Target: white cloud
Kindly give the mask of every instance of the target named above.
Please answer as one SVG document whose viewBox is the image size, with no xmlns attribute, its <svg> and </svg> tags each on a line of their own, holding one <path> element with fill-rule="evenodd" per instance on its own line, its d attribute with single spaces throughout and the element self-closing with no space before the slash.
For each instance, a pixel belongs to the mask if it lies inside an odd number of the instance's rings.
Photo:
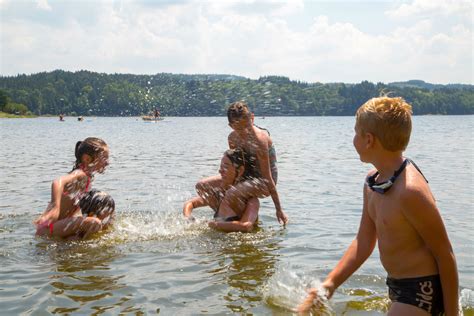
<svg viewBox="0 0 474 316">
<path fill-rule="evenodd" d="M 42 10 L 51 11 L 52 9 L 48 2 L 48 0 L 37 0 L 37 8 L 41 9 Z"/>
<path fill-rule="evenodd" d="M 398 7 L 385 13 L 392 18 L 399 18 L 408 17 L 425 14 L 436 15 L 453 15 L 459 14 L 473 18 L 472 17 L 473 11 L 473 6 L 472 2 L 464 0 L 415 0 L 411 3 L 403 3 Z"/>
<path fill-rule="evenodd" d="M 214 15 L 242 14 L 251 15 L 265 15 L 277 17 L 282 17 L 292 15 L 301 12 L 304 8 L 304 0 L 222 0 L 218 1 L 210 1 L 205 3 L 206 11 Z M 192 3 L 195 5 L 201 5 L 202 1 L 197 0 Z"/>
<path fill-rule="evenodd" d="M 272 15 L 277 16 L 286 16 L 294 14 L 299 12 L 304 9 L 304 4 L 303 0 L 295 0 L 282 2 L 281 0 L 274 0 L 270 2 L 272 2 L 280 4 L 282 4 L 281 7 L 276 8 L 272 13 Z"/>
<path fill-rule="evenodd" d="M 70 8 L 68 13 L 61 12 L 64 19 L 59 27 L 48 20 L 29 21 L 14 18 L 2 23 L 2 58 L 0 66 L 2 74 L 29 73 L 57 69 L 74 70 L 85 69 L 101 72 L 156 73 L 161 72 L 184 73 L 222 73 L 242 75 L 253 78 L 265 75 L 284 75 L 296 80 L 330 82 L 358 82 L 365 80 L 386 82 L 411 79 L 422 79 L 437 83 L 460 82 L 472 82 L 472 30 L 461 22 L 440 31 L 433 26 L 433 20 L 429 17 L 410 23 L 401 24 L 390 32 L 382 35 L 375 35 L 364 32 L 354 24 L 338 22 L 327 16 L 317 16 L 307 28 L 297 31 L 283 15 L 275 16 L 275 12 L 285 7 L 285 3 L 279 3 L 270 13 L 246 14 L 234 8 L 234 2 L 185 3 L 169 5 L 141 5 L 135 2 L 123 2 L 118 6 L 111 2 L 103 2 L 87 15 L 95 18 L 85 21 Z M 282 10 L 289 14 L 298 14 L 298 5 L 294 9 Z"/>
</svg>

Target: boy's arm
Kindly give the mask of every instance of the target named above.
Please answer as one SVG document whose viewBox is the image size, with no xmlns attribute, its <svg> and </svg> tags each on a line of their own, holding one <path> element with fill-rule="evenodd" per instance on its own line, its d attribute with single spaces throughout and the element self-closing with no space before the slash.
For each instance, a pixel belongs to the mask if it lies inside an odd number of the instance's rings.
<svg viewBox="0 0 474 316">
<path fill-rule="evenodd" d="M 367 187 L 364 185 L 364 194 L 363 211 L 358 232 L 356 237 L 351 244 L 337 265 L 329 274 L 323 284 L 331 285 L 328 299 L 332 296 L 333 292 L 337 288 L 359 268 L 371 254 L 376 244 L 376 231 L 375 224 L 371 218 L 368 211 L 367 192 Z"/>
<path fill-rule="evenodd" d="M 326 289 L 326 293 L 322 293 L 322 295 L 326 295 L 328 299 L 331 298 L 335 290 L 360 267 L 365 260 L 371 255 L 376 243 L 376 230 L 375 225 L 368 213 L 367 198 L 367 188 L 365 185 L 363 195 L 364 199 L 363 206 L 363 211 L 358 232 L 356 237 L 352 242 L 334 269 L 329 274 L 322 285 Z M 308 312 L 313 305 L 314 299 L 317 298 L 317 290 L 314 288 L 308 291 L 308 295 L 302 303 L 297 307 L 297 311 L 301 313 Z"/>
<path fill-rule="evenodd" d="M 253 229 L 254 225 L 258 218 L 258 213 L 260 204 L 258 198 L 251 198 L 248 202 L 244 213 L 240 221 L 224 222 L 218 222 L 212 221 L 208 223 L 210 227 L 221 231 L 228 232 L 249 232 Z"/>
<path fill-rule="evenodd" d="M 404 215 L 421 237 L 433 255 L 437 263 L 442 286 L 444 306 L 446 315 L 458 315 L 458 275 L 455 257 L 444 224 L 428 186 L 412 187 L 407 189 L 406 193 L 401 200 Z"/>
<path fill-rule="evenodd" d="M 194 208 L 198 208 L 204 206 L 208 205 L 207 204 L 202 198 L 198 196 L 186 201 L 183 207 L 183 215 L 185 218 L 189 218 Z"/>
</svg>

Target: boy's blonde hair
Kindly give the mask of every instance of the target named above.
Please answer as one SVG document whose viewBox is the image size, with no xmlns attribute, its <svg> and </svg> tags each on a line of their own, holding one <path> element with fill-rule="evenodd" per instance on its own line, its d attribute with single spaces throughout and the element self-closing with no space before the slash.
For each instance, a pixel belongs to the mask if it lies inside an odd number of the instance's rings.
<svg viewBox="0 0 474 316">
<path fill-rule="evenodd" d="M 412 126 L 411 120 L 412 108 L 402 97 L 396 97 L 380 96 L 382 97 L 373 98 L 369 100 L 358 109 L 356 113 L 356 126 L 364 133 L 370 133 L 377 137 L 384 149 L 391 151 L 401 151 L 405 150 L 409 142 Z"/>
</svg>

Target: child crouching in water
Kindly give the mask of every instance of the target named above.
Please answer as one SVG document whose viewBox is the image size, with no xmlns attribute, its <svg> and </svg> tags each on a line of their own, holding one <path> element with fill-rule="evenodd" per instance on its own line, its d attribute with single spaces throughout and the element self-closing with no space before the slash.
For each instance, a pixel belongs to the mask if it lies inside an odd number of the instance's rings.
<svg viewBox="0 0 474 316">
<path fill-rule="evenodd" d="M 185 218 L 192 219 L 192 211 L 196 208 L 207 206 L 211 207 L 214 211 L 214 221 L 209 222 L 209 227 L 226 232 L 250 232 L 257 225 L 259 206 L 259 202 L 257 198 L 250 198 L 234 208 L 223 207 L 222 201 L 227 190 L 246 179 L 248 175 L 245 168 L 244 151 L 237 149 L 230 149 L 224 152 L 219 169 L 219 176 L 204 179 L 213 179 L 213 184 L 212 191 L 205 192 L 200 190 L 199 182 L 196 188 L 198 192 L 198 196 L 186 201 L 183 207 L 183 214 Z"/>
<path fill-rule="evenodd" d="M 112 222 L 114 216 L 115 206 L 114 200 L 106 193 L 95 190 L 90 190 L 90 186 L 95 173 L 103 173 L 108 165 L 109 151 L 107 144 L 100 138 L 89 137 L 82 141 L 77 142 L 75 150 L 76 161 L 73 170 L 69 173 L 54 180 L 52 184 L 51 195 L 51 200 L 46 210 L 34 223 L 37 229 L 35 235 L 70 239 L 75 238 L 86 238 L 95 233 L 108 227 Z"/>
<path fill-rule="evenodd" d="M 331 298 L 335 290 L 359 268 L 371 254 L 377 242 L 382 264 L 388 274 L 386 281 L 392 303 L 388 315 L 458 315 L 458 277 L 455 257 L 446 230 L 427 181 L 413 161 L 403 156 L 403 152 L 408 144 L 411 132 L 411 106 L 401 98 L 386 97 L 372 98 L 359 108 L 356 114 L 355 134 L 353 144 L 362 162 L 370 163 L 376 168 L 368 173 L 363 192 L 363 207 L 359 230 L 355 238 L 335 268 L 331 271 L 322 285 L 326 292 L 319 294 Z M 301 312 L 308 312 L 318 296 L 316 289 L 311 289 L 307 298 L 297 309 Z"/>
</svg>

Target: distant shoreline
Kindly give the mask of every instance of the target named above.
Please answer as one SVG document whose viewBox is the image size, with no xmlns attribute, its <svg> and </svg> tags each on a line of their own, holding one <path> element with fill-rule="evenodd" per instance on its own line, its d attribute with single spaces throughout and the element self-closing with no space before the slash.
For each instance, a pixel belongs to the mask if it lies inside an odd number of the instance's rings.
<svg viewBox="0 0 474 316">
<path fill-rule="evenodd" d="M 0 119 L 12 119 L 35 118 L 56 118 L 57 116 L 59 122 L 59 116 L 51 115 L 18 115 L 2 112 L 0 112 Z M 265 115 L 265 118 L 280 117 L 342 117 L 351 117 L 356 115 L 309 115 L 305 116 L 297 115 L 275 115 L 273 116 Z M 133 118 L 140 119 L 142 116 L 81 116 L 84 118 Z M 474 114 L 416 114 L 415 116 L 469 116 Z M 220 115 L 222 116 L 215 115 L 217 116 L 166 116 L 169 117 L 197 118 L 214 117 L 219 117 L 226 118 L 226 116 Z M 78 116 L 64 116 L 64 119 L 72 119 L 77 120 Z M 262 119 L 262 116 L 257 116 L 256 114 L 255 119 Z"/>
<path fill-rule="evenodd" d="M 460 84 L 450 84 L 444 85 L 427 83 L 421 80 L 411 80 L 386 84 L 364 81 L 355 84 L 337 83 L 309 83 L 291 80 L 283 76 L 263 76 L 256 80 L 226 75 L 180 75 L 163 73 L 154 75 L 112 74 L 104 74 L 85 71 L 72 72 L 57 70 L 57 71 L 11 77 L 0 77 L 0 95 L 10 99 L 9 112 L 58 115 L 94 115 L 105 116 L 138 115 L 152 112 L 156 109 L 164 116 L 225 116 L 230 103 L 239 100 L 245 101 L 256 116 L 352 116 L 361 105 L 371 98 L 388 93 L 392 96 L 401 96 L 410 104 L 415 115 L 430 114 L 474 114 L 474 85 Z"/>
<path fill-rule="evenodd" d="M 0 112 L 0 118 L 36 118 L 39 116 L 35 115 L 19 115 L 13 114 L 2 112 Z"/>
</svg>

